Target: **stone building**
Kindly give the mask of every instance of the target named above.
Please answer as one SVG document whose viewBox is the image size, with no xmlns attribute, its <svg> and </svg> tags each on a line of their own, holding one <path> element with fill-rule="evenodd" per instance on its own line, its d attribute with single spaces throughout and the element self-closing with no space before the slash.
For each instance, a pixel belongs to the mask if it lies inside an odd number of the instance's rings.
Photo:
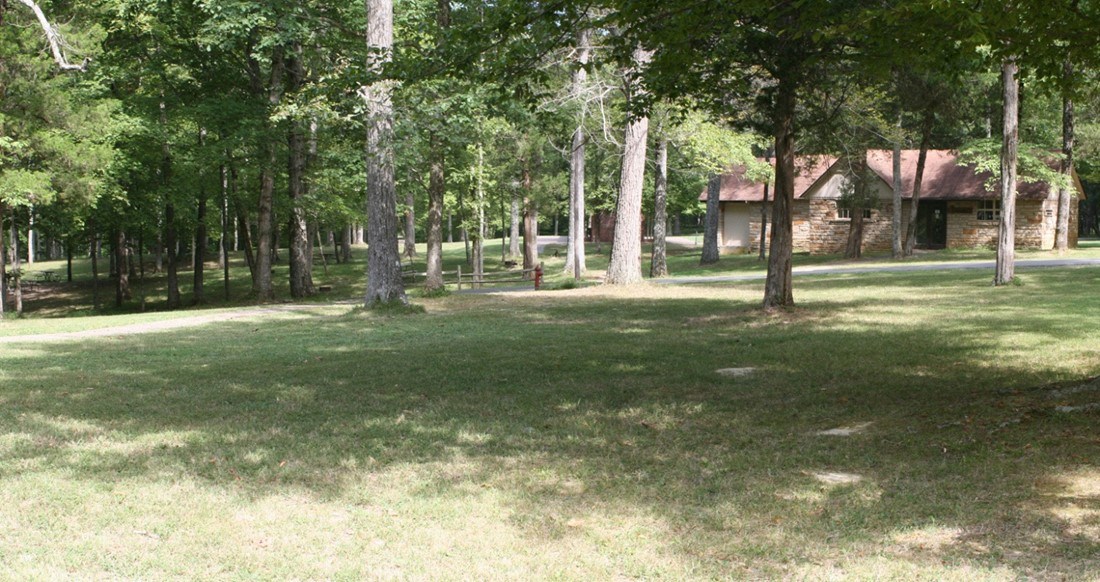
<svg viewBox="0 0 1100 582">
<path fill-rule="evenodd" d="M 927 157 L 917 217 L 917 243 L 920 248 L 965 248 L 995 246 L 1001 211 L 998 181 L 989 172 L 978 172 L 974 166 L 957 163 L 957 152 L 946 150 L 930 150 Z M 796 160 L 795 192 L 792 210 L 794 251 L 815 253 L 842 253 L 846 245 L 850 222 L 849 212 L 837 205 L 849 183 L 848 164 L 833 156 L 799 156 Z M 757 252 L 760 246 L 764 184 L 746 179 L 746 169 L 741 166 L 721 176 L 719 244 L 723 252 Z M 1058 190 L 1042 182 L 1019 183 L 1017 200 L 1016 243 L 1018 248 L 1054 248 Z M 893 201 L 892 186 L 892 151 L 874 149 L 868 153 L 867 167 L 872 171 L 871 189 L 878 201 L 877 207 L 865 211 L 863 247 L 865 251 L 891 250 Z M 907 226 L 919 150 L 904 150 L 902 154 L 903 228 Z M 1085 198 L 1079 177 L 1074 173 L 1069 232 L 1070 246 L 1077 246 L 1077 200 Z M 768 215 L 772 196 L 769 190 Z"/>
</svg>

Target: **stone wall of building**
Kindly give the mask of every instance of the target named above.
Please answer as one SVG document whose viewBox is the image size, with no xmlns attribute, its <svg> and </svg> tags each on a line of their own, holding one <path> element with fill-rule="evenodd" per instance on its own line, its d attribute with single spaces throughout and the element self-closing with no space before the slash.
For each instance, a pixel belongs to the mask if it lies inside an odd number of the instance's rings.
<svg viewBox="0 0 1100 582">
<path fill-rule="evenodd" d="M 955 248 L 995 247 L 997 243 L 999 220 L 978 220 L 977 215 L 977 202 L 967 201 L 953 201 L 948 203 L 947 220 L 947 247 Z M 1053 215 L 1045 216 L 1051 209 L 1049 200 L 1018 200 L 1016 208 L 1016 248 L 1051 248 L 1053 241 Z"/>
<path fill-rule="evenodd" d="M 835 200 L 795 200 L 792 209 L 793 241 L 794 251 L 815 254 L 842 254 L 846 248 L 850 220 L 838 218 Z M 977 201 L 950 201 L 947 205 L 947 248 L 995 247 L 997 239 L 998 221 L 977 220 Z M 1056 200 L 1017 200 L 1016 241 L 1018 248 L 1053 248 L 1056 210 Z M 872 210 L 872 218 L 864 220 L 864 252 L 890 251 L 892 247 L 892 202 L 885 202 L 877 209 Z M 723 252 L 759 252 L 761 220 L 758 203 L 753 203 L 750 215 L 750 247 L 737 249 L 723 247 Z M 1077 205 L 1071 205 L 1070 228 L 1070 247 L 1077 245 Z M 911 203 L 904 200 L 902 209 L 903 229 L 907 226 Z"/>
<path fill-rule="evenodd" d="M 792 227 L 794 251 L 815 254 L 832 254 L 843 253 L 846 247 L 850 226 L 850 219 L 837 217 L 836 201 L 831 200 L 795 200 L 792 209 Z M 885 203 L 880 208 L 872 210 L 871 219 L 864 219 L 864 251 L 889 251 L 892 247 L 892 203 Z M 751 245 L 748 252 L 759 252 L 761 221 L 758 204 L 754 204 L 750 216 L 750 231 Z M 907 223 L 908 202 L 903 205 L 903 225 Z M 729 252 L 739 252 L 734 249 L 728 249 Z"/>
</svg>

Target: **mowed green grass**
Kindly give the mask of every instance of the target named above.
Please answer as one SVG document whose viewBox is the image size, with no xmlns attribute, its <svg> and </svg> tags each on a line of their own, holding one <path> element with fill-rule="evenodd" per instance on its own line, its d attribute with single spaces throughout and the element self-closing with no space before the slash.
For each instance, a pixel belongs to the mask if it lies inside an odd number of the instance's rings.
<svg viewBox="0 0 1100 582">
<path fill-rule="evenodd" d="M 0 575 L 6 578 L 271 579 L 704 579 L 727 578 L 996 580 L 1021 578 L 1088 579 L 1100 571 L 1100 303 L 1100 268 L 1025 271 L 1022 286 L 991 288 L 986 271 L 797 278 L 795 310 L 771 317 L 760 312 L 761 284 L 618 289 L 605 287 L 500 296 L 454 295 L 420 301 L 427 313 L 382 316 L 345 306 L 306 306 L 282 313 L 159 333 L 79 341 L 0 345 Z M 715 373 L 722 368 L 753 368 L 748 376 L 731 378 Z M 850 437 L 817 434 L 844 427 L 863 427 Z"/>
</svg>

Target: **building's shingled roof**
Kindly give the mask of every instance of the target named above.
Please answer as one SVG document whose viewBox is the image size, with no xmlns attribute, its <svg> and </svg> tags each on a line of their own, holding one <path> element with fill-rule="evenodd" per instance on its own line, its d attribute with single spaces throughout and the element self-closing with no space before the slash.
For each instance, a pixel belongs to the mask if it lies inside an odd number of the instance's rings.
<svg viewBox="0 0 1100 582">
<path fill-rule="evenodd" d="M 743 166 L 737 166 L 721 176 L 720 201 L 733 201 L 756 202 L 763 201 L 764 195 L 764 185 L 760 182 L 754 182 L 746 177 L 747 169 Z M 838 159 L 834 156 L 815 155 L 813 156 L 798 156 L 796 160 L 795 191 L 797 196 L 811 188 L 833 165 Z M 773 199 L 773 193 L 769 191 L 768 200 Z M 705 190 L 701 199 L 707 198 Z M 757 159 L 761 163 L 765 163 L 765 159 Z M 774 160 L 770 163 L 774 166 Z"/>
<path fill-rule="evenodd" d="M 948 200 L 963 200 L 996 199 L 1000 197 L 1000 182 L 989 172 L 978 173 L 974 165 L 960 165 L 957 160 L 957 152 L 949 150 L 928 150 L 921 190 L 921 199 Z M 903 150 L 901 157 L 902 191 L 904 198 L 911 198 L 919 154 L 919 150 Z M 893 184 L 892 152 L 887 150 L 873 150 L 868 152 L 868 164 L 888 184 Z M 1049 192 L 1049 186 L 1041 182 L 1017 183 L 1017 197 L 1024 199 L 1045 199 Z"/>
<path fill-rule="evenodd" d="M 995 199 L 999 197 L 999 183 L 995 180 L 990 182 L 994 190 L 987 190 L 987 183 L 992 175 L 987 172 L 978 173 L 973 165 L 958 165 L 957 152 L 949 150 L 928 150 L 920 198 L 936 200 L 962 200 Z M 763 200 L 764 190 L 763 184 L 745 178 L 746 170 L 742 165 L 721 176 L 720 201 L 758 202 Z M 800 198 L 818 182 L 836 164 L 836 156 L 797 156 L 796 161 L 795 198 Z M 887 185 L 892 184 L 892 150 L 872 150 L 868 152 L 869 165 Z M 904 198 L 911 198 L 919 150 L 902 150 L 902 189 Z M 1018 196 L 1023 199 L 1043 199 L 1048 195 L 1049 185 L 1038 182 L 1018 184 Z M 706 200 L 705 190 L 700 198 Z M 774 197 L 769 192 L 769 200 Z"/>
</svg>

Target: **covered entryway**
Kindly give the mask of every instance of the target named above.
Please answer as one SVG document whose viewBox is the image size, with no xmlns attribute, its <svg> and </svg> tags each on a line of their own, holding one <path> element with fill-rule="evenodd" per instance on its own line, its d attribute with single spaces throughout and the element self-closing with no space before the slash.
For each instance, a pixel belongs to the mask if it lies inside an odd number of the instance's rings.
<svg viewBox="0 0 1100 582">
<path fill-rule="evenodd" d="M 743 203 L 729 203 L 724 205 L 722 239 L 722 246 L 730 248 L 748 248 L 750 244 L 750 205 Z"/>
<path fill-rule="evenodd" d="M 946 247 L 947 237 L 947 201 L 919 201 L 916 222 L 916 242 L 918 247 L 930 249 L 941 249 Z"/>
</svg>

